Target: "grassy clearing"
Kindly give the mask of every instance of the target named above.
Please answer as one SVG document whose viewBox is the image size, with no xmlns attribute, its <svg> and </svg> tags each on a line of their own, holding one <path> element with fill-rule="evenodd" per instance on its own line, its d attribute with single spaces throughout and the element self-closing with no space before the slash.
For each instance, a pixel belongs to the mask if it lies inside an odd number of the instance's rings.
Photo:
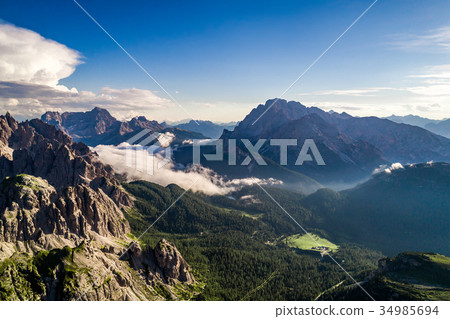
<svg viewBox="0 0 450 319">
<path fill-rule="evenodd" d="M 318 236 L 318 235 L 309 233 L 311 236 L 305 234 L 303 235 L 298 234 L 290 236 L 285 239 L 289 247 L 297 248 L 302 250 L 321 251 L 321 248 L 326 247 L 330 252 L 334 252 L 338 250 L 339 246 L 334 244 L 327 240 Z"/>
<path fill-rule="evenodd" d="M 242 216 L 250 218 L 256 220 L 261 219 L 259 218 L 263 217 L 263 214 L 250 214 L 243 212 L 241 212 Z"/>
</svg>

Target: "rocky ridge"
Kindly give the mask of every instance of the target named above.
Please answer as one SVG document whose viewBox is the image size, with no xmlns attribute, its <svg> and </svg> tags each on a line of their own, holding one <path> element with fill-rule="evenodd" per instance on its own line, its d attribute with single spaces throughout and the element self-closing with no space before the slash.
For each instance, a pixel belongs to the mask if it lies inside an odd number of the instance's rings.
<svg viewBox="0 0 450 319">
<path fill-rule="evenodd" d="M 42 121 L 52 125 L 69 135 L 76 141 L 80 141 L 90 146 L 96 146 L 100 144 L 107 145 L 117 145 L 128 140 L 145 129 L 152 133 L 156 132 L 163 133 L 171 133 L 174 137 L 174 143 L 180 143 L 187 139 L 192 139 L 196 138 L 201 139 L 206 138 L 200 133 L 194 132 L 184 129 L 173 127 L 168 127 L 153 120 L 149 120 L 143 116 L 135 117 L 128 121 L 120 121 L 115 118 L 105 109 L 94 107 L 91 111 L 83 112 L 66 112 L 62 113 L 56 112 L 47 112 L 40 117 Z"/>
<path fill-rule="evenodd" d="M 122 300 L 127 301 L 150 300 L 169 300 L 190 299 L 200 292 L 201 286 L 195 281 L 190 273 L 191 281 L 183 281 L 165 274 L 169 274 L 174 272 L 173 266 L 160 264 L 155 258 L 155 252 L 149 247 L 142 250 L 136 242 L 119 261 L 118 256 L 121 252 L 112 246 L 99 248 L 94 241 L 82 242 L 75 248 L 65 247 L 48 251 L 40 251 L 33 256 L 23 252 L 16 252 L 6 261 L 0 264 L 0 300 Z M 164 242 L 172 247 L 176 247 L 172 243 Z M 183 258 L 179 255 L 180 260 L 187 265 Z"/>
</svg>

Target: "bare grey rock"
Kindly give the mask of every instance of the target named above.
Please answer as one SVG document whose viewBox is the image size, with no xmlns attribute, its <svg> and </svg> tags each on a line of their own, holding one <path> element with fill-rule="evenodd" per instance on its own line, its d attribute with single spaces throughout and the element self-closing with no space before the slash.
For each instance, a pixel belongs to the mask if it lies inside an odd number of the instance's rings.
<svg viewBox="0 0 450 319">
<path fill-rule="evenodd" d="M 58 191 L 62 190 L 70 186 L 83 185 L 89 186 L 95 190 L 101 189 L 120 206 L 130 206 L 132 202 L 131 198 L 122 188 L 114 176 L 114 172 L 111 167 L 100 162 L 97 155 L 93 152 L 84 143 L 74 143 L 70 137 L 55 127 L 37 119 L 20 123 L 7 114 L 6 116 L 0 116 L 0 180 L 20 174 L 27 174 L 44 178 Z"/>
<path fill-rule="evenodd" d="M 94 190 L 87 186 L 81 185 L 67 188 L 60 193 L 44 179 L 28 175 L 21 175 L 6 179 L 0 184 L 0 241 L 11 242 L 31 240 L 43 244 L 42 239 L 43 235 L 60 235 L 68 239 L 73 238 L 90 238 L 93 232 L 105 237 L 122 237 L 130 231 L 129 226 L 120 210 L 113 200 L 100 189 Z"/>
<path fill-rule="evenodd" d="M 194 278 L 190 271 L 191 268 L 184 259 L 174 244 L 171 243 L 164 239 L 162 239 L 156 246 L 154 252 L 158 265 L 162 270 L 165 276 L 169 282 L 173 282 L 175 280 L 186 283 L 190 283 L 194 282 Z"/>
</svg>

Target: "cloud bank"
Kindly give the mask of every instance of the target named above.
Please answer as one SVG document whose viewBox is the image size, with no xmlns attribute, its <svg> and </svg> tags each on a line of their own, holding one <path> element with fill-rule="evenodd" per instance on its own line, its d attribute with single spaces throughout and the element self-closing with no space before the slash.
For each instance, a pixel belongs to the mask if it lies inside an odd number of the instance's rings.
<svg viewBox="0 0 450 319">
<path fill-rule="evenodd" d="M 75 88 L 69 88 L 59 84 L 60 80 L 70 76 L 82 61 L 80 53 L 64 45 L 44 37 L 33 31 L 7 24 L 0 24 L 0 113 L 10 112 L 15 116 L 25 118 L 38 117 L 47 111 L 87 111 L 96 106 L 106 108 L 114 115 L 120 119 L 128 119 L 136 115 L 141 115 L 147 111 L 167 108 L 173 106 L 172 101 L 159 97 L 152 91 L 134 88 L 118 89 L 105 87 L 96 93 L 89 91 L 79 91 Z"/>
<path fill-rule="evenodd" d="M 60 80 L 69 76 L 75 71 L 76 66 L 81 63 L 81 57 L 80 53 L 57 42 L 45 38 L 33 31 L 8 24 L 0 24 L 0 80 L 7 81 L 22 82 L 46 85 L 53 87 L 57 87 Z"/>
<path fill-rule="evenodd" d="M 191 191 L 204 193 L 208 195 L 221 194 L 226 194 L 236 190 L 243 186 L 257 183 L 267 185 L 276 185 L 282 182 L 274 179 L 244 178 L 240 179 L 226 180 L 211 169 L 198 165 L 192 167 L 184 168 L 178 167 L 171 161 L 165 164 L 162 152 L 152 153 L 157 149 L 151 148 L 152 152 L 145 150 L 137 150 L 125 142 L 117 146 L 109 145 L 99 145 L 92 149 L 98 154 L 101 161 L 112 166 L 117 173 L 126 175 L 128 181 L 139 180 L 146 180 L 164 186 L 174 183 L 185 189 L 191 187 Z M 132 165 L 127 165 L 126 157 L 131 155 L 129 152 L 132 152 L 131 158 L 136 159 Z M 153 174 L 148 174 L 148 165 L 153 165 Z M 159 168 L 156 167 L 166 164 Z"/>
</svg>

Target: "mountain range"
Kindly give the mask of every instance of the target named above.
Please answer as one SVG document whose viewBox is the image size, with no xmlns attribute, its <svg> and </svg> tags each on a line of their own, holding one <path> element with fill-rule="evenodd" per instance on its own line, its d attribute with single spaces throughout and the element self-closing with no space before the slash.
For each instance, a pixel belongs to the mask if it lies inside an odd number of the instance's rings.
<svg viewBox="0 0 450 319">
<path fill-rule="evenodd" d="M 441 135 L 445 137 L 450 138 L 450 119 L 436 120 L 420 117 L 415 115 L 399 116 L 392 115 L 386 118 L 394 122 L 407 124 L 421 127 L 426 129 L 436 134 Z"/>
<path fill-rule="evenodd" d="M 301 169 L 277 164 L 279 153 L 267 146 L 261 152 L 268 166 L 236 166 L 235 176 L 261 176 L 281 178 L 290 183 L 302 183 L 312 188 L 302 193 L 271 186 L 240 186 L 224 195 L 207 195 L 185 190 L 173 183 L 165 187 L 146 181 L 120 182 L 112 167 L 103 164 L 83 141 L 93 146 L 105 143 L 119 144 L 145 128 L 153 132 L 172 133 L 178 143 L 202 134 L 177 128 L 170 128 L 142 117 L 123 122 L 117 120 L 106 111 L 97 108 L 89 112 L 64 113 L 46 112 L 42 120 L 36 119 L 19 123 L 9 113 L 0 117 L 0 300 L 363 300 L 367 298 L 332 259 L 337 261 L 378 300 L 444 300 L 449 298 L 448 275 L 449 234 L 450 189 L 449 140 L 419 127 L 373 117 L 357 118 L 344 113 L 331 113 L 283 100 L 270 100 L 255 109 L 231 131 L 226 129 L 221 136 L 227 144 L 230 139 L 248 139 L 254 142 L 260 138 L 314 139 L 326 163 L 324 172 L 308 164 Z M 339 191 L 325 188 L 316 181 L 339 181 L 363 177 L 367 180 L 354 187 Z M 234 172 L 219 162 L 213 169 L 230 176 Z M 240 143 L 237 157 L 240 161 L 248 154 Z M 175 157 L 188 154 L 188 146 L 182 146 Z M 441 275 L 432 278 L 426 275 L 431 269 Z M 299 150 L 299 145 L 287 155 L 294 156 Z M 428 253 L 407 253 L 403 251 L 423 251 Z"/>
<path fill-rule="evenodd" d="M 450 140 L 429 132 L 424 129 L 410 125 L 396 123 L 388 120 L 375 117 L 353 117 L 346 113 L 327 112 L 315 107 L 308 108 L 297 102 L 282 100 L 268 100 L 264 105 L 260 105 L 251 111 L 243 121 L 238 125 L 234 131 L 223 136 L 240 137 L 267 137 L 278 132 L 293 121 L 297 121 L 307 116 L 316 130 L 322 135 L 326 135 L 328 130 L 334 131 L 333 133 L 335 140 L 342 140 L 348 143 L 362 141 L 370 144 L 381 152 L 381 156 L 390 162 L 415 163 L 431 161 L 450 161 Z M 284 132 L 284 138 L 309 138 L 303 134 L 311 134 L 307 129 L 307 132 L 293 133 Z M 352 154 L 344 154 L 354 161 Z M 333 151 L 332 145 L 326 147 Z M 322 118 L 323 122 L 319 122 L 318 118 Z M 344 159 L 343 153 L 339 156 Z"/>
<path fill-rule="evenodd" d="M 208 121 L 192 121 L 172 127 L 142 117 L 136 117 L 129 121 L 118 121 L 107 110 L 96 108 L 88 112 L 47 112 L 40 119 L 55 126 L 69 135 L 76 141 L 81 141 L 90 146 L 120 144 L 145 129 L 151 132 L 167 133 L 173 136 L 172 145 L 177 145 L 174 154 L 174 162 L 186 165 L 192 163 L 192 145 L 182 143 L 187 140 L 218 136 L 222 132 L 221 138 L 224 142 L 224 157 L 222 161 L 210 162 L 201 157 L 201 164 L 228 178 L 254 177 L 263 178 L 274 178 L 284 181 L 285 186 L 291 189 L 309 192 L 317 190 L 321 184 L 343 187 L 368 178 L 378 166 L 398 162 L 403 163 L 450 162 L 450 140 L 420 127 L 375 117 L 353 117 L 346 113 L 326 112 L 316 107 L 307 107 L 298 102 L 275 99 L 260 105 L 254 109 L 232 130 Z M 253 145 L 259 139 L 294 139 L 298 141 L 297 146 L 289 146 L 287 156 L 287 165 L 280 165 L 280 147 L 264 145 L 259 152 L 267 162 L 267 166 L 261 167 L 253 162 L 246 166 L 239 165 L 233 166 L 228 165 L 228 139 L 237 139 L 237 162 L 241 162 L 250 154 L 240 141 L 248 138 Z M 301 165 L 296 165 L 296 159 L 306 139 L 313 139 L 326 165 L 320 166 L 313 162 L 306 162 Z M 416 124 L 425 123 L 426 119 L 407 117 Z M 207 146 L 202 148 L 204 153 L 212 153 L 216 149 Z"/>
<path fill-rule="evenodd" d="M 173 143 L 180 143 L 188 139 L 205 139 L 206 137 L 200 133 L 190 131 L 175 127 L 167 127 L 153 120 L 148 120 L 143 116 L 136 117 L 128 121 L 120 121 L 113 117 L 107 110 L 97 107 L 87 112 L 65 112 L 61 114 L 57 112 L 47 112 L 41 116 L 41 120 L 55 126 L 60 130 L 68 134 L 76 141 L 82 142 L 89 146 L 106 145 L 117 145 L 128 140 L 146 128 L 149 132 L 170 133 L 174 136 Z"/>
<path fill-rule="evenodd" d="M 220 173 L 231 177 L 242 176 L 275 177 L 289 182 L 294 173 L 305 175 L 323 184 L 343 183 L 359 181 L 368 178 L 377 167 L 390 163 L 422 163 L 432 161 L 448 162 L 450 158 L 450 140 L 420 127 L 395 122 L 375 117 L 353 117 L 346 113 L 327 112 L 315 107 L 307 107 L 298 102 L 277 99 L 270 100 L 254 109 L 231 131 L 225 130 L 221 138 L 224 142 L 225 160 L 216 162 L 201 161 L 203 165 L 210 167 Z M 237 155 L 237 163 L 242 162 L 249 154 L 245 147 L 239 141 L 243 139 L 249 139 L 253 145 L 260 139 L 294 139 L 298 141 L 297 146 L 289 146 L 287 165 L 280 166 L 280 148 L 266 144 L 260 150 L 261 155 L 269 162 L 267 167 L 262 168 L 252 164 L 245 167 L 227 165 L 228 161 L 227 147 L 229 139 L 236 139 L 238 148 Z M 306 162 L 302 165 L 295 165 L 296 159 L 306 139 L 313 139 L 326 165 L 319 166 L 314 162 Z M 174 155 L 177 160 L 186 164 L 192 156 L 183 153 L 189 153 L 189 146 L 181 149 Z M 205 148 L 204 154 L 213 153 L 213 147 Z"/>
<path fill-rule="evenodd" d="M 230 123 L 224 124 L 216 123 L 209 121 L 195 120 L 191 120 L 188 122 L 175 125 L 173 126 L 181 129 L 199 133 L 209 138 L 215 139 L 220 137 L 222 134 L 224 129 L 228 130 L 232 130 L 236 125 L 235 123 Z"/>
</svg>

